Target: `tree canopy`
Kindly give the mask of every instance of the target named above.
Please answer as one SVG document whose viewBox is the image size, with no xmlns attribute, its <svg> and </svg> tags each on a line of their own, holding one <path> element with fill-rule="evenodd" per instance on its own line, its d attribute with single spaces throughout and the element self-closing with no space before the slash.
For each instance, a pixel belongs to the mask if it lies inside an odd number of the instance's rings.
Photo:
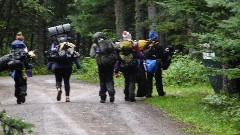
<svg viewBox="0 0 240 135">
<path fill-rule="evenodd" d="M 240 0 L 137 0 L 133 1 L 121 0 L 103 0 L 101 1 L 95 0 L 10 0 L 0 0 L 0 43 L 1 55 L 7 54 L 9 45 L 14 38 L 17 31 L 22 31 L 26 39 L 26 43 L 32 49 L 37 50 L 40 63 L 44 65 L 43 57 L 44 51 L 50 46 L 51 42 L 48 37 L 48 32 L 46 28 L 66 23 L 71 23 L 74 35 L 81 36 L 81 42 L 83 42 L 83 37 L 91 37 L 94 32 L 103 31 L 112 39 L 119 39 L 121 35 L 118 31 L 126 30 L 131 32 L 134 39 L 148 38 L 148 32 L 153 28 L 157 30 L 160 36 L 160 40 L 163 45 L 173 48 L 181 53 L 188 54 L 190 49 L 197 51 L 207 51 L 201 45 L 207 42 L 211 47 L 206 49 L 221 54 L 213 60 L 223 63 L 223 68 L 217 72 L 226 77 L 226 87 L 234 86 L 234 91 L 239 93 L 239 84 L 240 73 L 239 69 L 240 57 L 240 49 L 239 45 L 240 41 L 240 34 L 239 30 L 240 14 Z M 85 42 L 80 45 L 89 46 L 89 43 Z M 80 40 L 80 37 L 75 38 Z"/>
</svg>

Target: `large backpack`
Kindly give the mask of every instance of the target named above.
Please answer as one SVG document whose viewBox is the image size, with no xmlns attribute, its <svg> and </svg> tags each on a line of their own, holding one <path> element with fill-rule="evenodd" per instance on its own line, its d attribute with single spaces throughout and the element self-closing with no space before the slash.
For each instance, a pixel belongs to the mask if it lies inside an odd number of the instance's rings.
<svg viewBox="0 0 240 135">
<path fill-rule="evenodd" d="M 8 62 L 12 60 L 11 59 L 9 55 L 5 55 L 1 57 L 0 58 L 0 72 L 4 71 L 8 69 Z"/>
<path fill-rule="evenodd" d="M 101 39 L 103 40 L 99 40 L 95 49 L 96 53 L 97 64 L 100 65 L 113 65 L 115 63 L 116 57 L 115 50 L 113 45 L 110 40 L 105 39 L 107 40 Z"/>
<path fill-rule="evenodd" d="M 26 58 L 27 51 L 27 47 L 26 46 L 23 42 L 19 40 L 16 40 L 12 42 L 11 46 L 10 55 L 12 56 L 9 56 L 13 59 L 22 61 L 23 60 Z"/>
<path fill-rule="evenodd" d="M 121 68 L 134 67 L 136 65 L 136 61 L 134 60 L 133 53 L 132 44 L 133 46 L 133 41 L 129 40 L 124 40 L 126 41 L 122 41 L 120 44 L 120 50 L 119 54 L 121 61 Z"/>
<path fill-rule="evenodd" d="M 163 70 L 167 70 L 169 67 L 171 63 L 173 53 L 173 49 L 171 48 L 166 48 L 163 55 L 162 62 L 162 68 Z"/>
<path fill-rule="evenodd" d="M 49 62 L 56 62 L 61 63 L 72 62 L 74 61 L 80 56 L 78 52 L 75 51 L 75 45 L 69 42 L 62 42 L 64 43 L 60 43 L 57 47 L 56 45 L 56 48 L 52 48 L 49 52 L 46 53 L 46 56 Z"/>
</svg>

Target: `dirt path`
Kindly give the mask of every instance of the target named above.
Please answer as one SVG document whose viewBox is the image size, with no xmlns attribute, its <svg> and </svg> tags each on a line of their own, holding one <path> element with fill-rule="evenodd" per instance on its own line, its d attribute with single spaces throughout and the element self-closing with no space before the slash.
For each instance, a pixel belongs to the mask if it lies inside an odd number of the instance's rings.
<svg viewBox="0 0 240 135">
<path fill-rule="evenodd" d="M 108 135 L 181 135 L 186 134 L 180 129 L 183 127 L 181 124 L 171 120 L 160 110 L 158 110 L 151 106 L 144 103 L 138 99 L 136 103 L 133 103 L 124 101 L 124 96 L 122 90 L 118 89 L 116 91 L 116 100 L 113 104 L 108 101 L 104 104 L 99 102 L 98 89 L 99 89 L 97 85 L 76 81 L 71 81 L 71 91 L 70 95 L 71 103 L 66 103 L 64 93 L 63 94 L 62 101 L 58 102 L 56 99 L 56 93 L 54 76 L 34 76 L 28 80 L 28 95 L 26 99 L 26 103 L 19 105 L 16 103 L 16 99 L 13 95 L 14 85 L 13 79 L 9 77 L 0 77 L 0 102 L 2 106 L 7 112 L 8 115 L 20 117 L 35 125 L 33 135 Z"/>
</svg>

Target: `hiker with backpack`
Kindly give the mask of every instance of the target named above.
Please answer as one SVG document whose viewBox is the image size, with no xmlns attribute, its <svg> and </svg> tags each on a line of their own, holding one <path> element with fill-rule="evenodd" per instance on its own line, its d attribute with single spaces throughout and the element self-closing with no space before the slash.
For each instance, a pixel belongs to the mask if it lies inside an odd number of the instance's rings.
<svg viewBox="0 0 240 135">
<path fill-rule="evenodd" d="M 95 58 L 98 66 L 98 70 L 100 85 L 100 89 L 99 93 L 100 99 L 100 103 L 106 103 L 107 93 L 108 91 L 109 98 L 111 103 L 113 103 L 115 99 L 115 93 L 113 77 L 113 67 L 116 60 L 116 51 L 113 43 L 105 36 L 103 32 L 96 32 L 93 36 L 94 41 L 94 45 L 93 43 L 90 50 L 90 56 L 93 58 Z"/>
<path fill-rule="evenodd" d="M 71 28 L 70 24 L 62 24 L 64 25 L 60 25 L 48 28 L 48 29 L 50 36 L 54 36 L 57 44 L 56 47 L 54 43 L 52 43 L 51 48 L 51 49 L 45 52 L 45 57 L 47 58 L 48 62 L 48 70 L 51 70 L 53 67 L 55 76 L 57 93 L 57 101 L 61 101 L 62 89 L 62 80 L 64 83 L 65 97 L 65 102 L 70 102 L 70 79 L 72 72 L 73 68 L 73 64 L 74 62 L 78 70 L 79 68 L 80 70 L 80 64 L 79 59 L 80 55 L 79 53 L 75 51 L 75 45 L 68 40 L 72 39 L 68 36 L 70 33 Z"/>
<path fill-rule="evenodd" d="M 118 77 L 118 73 L 120 70 L 123 74 L 125 81 L 124 91 L 125 97 L 125 101 L 135 102 L 135 88 L 137 69 L 138 64 L 137 59 L 139 56 L 140 58 L 142 54 L 141 53 L 138 49 L 136 45 L 132 40 L 132 37 L 130 33 L 126 31 L 123 31 L 122 36 L 123 36 L 123 40 L 120 43 L 120 49 L 118 53 L 118 59 L 115 65 L 115 69 L 114 70 L 116 77 Z"/>
<path fill-rule="evenodd" d="M 73 68 L 73 64 L 74 62 L 78 70 L 79 68 L 80 70 L 80 63 L 78 58 L 77 57 L 75 58 L 69 57 L 71 58 L 67 58 L 67 56 L 62 57 L 62 58 L 59 56 L 60 57 L 58 61 L 56 57 L 54 62 L 52 61 L 48 63 L 48 70 L 51 70 L 53 66 L 55 76 L 57 92 L 57 101 L 61 101 L 62 89 L 62 80 L 64 83 L 64 87 L 66 99 L 65 102 L 70 102 L 70 79 L 72 72 Z M 75 45 L 71 43 L 66 41 L 67 42 L 61 42 L 58 46 L 57 44 L 56 49 L 61 55 L 61 53 L 65 55 L 70 52 L 73 52 L 74 50 Z"/>
<path fill-rule="evenodd" d="M 137 88 L 136 97 L 142 97 L 146 96 L 148 92 L 148 88 L 146 84 L 147 84 L 147 78 L 144 66 L 144 62 L 145 56 L 144 57 L 138 58 L 137 76 L 137 81 L 136 79 L 137 84 Z M 143 52 L 146 48 L 149 42 L 146 40 L 138 40 L 137 42 L 137 46 L 139 50 L 140 50 L 142 54 Z"/>
<path fill-rule="evenodd" d="M 155 78 L 156 84 L 156 88 L 159 96 L 163 96 L 166 94 L 163 89 L 162 76 L 162 61 L 164 54 L 164 46 L 158 42 L 158 35 L 156 31 L 150 31 L 149 34 L 149 40 L 147 48 L 144 50 L 145 58 L 146 59 L 144 63 L 145 68 L 147 73 L 147 80 L 148 92 L 146 96 L 147 97 L 152 97 L 153 81 L 153 77 Z"/>
<path fill-rule="evenodd" d="M 11 43 L 11 47 L 9 56 L 10 60 L 7 64 L 9 69 L 12 71 L 11 75 L 14 79 L 15 83 L 15 94 L 14 94 L 17 99 L 17 104 L 20 104 L 25 103 L 27 94 L 27 77 L 31 77 L 30 74 L 31 74 L 30 71 L 32 69 L 32 65 L 31 64 L 30 65 L 28 60 L 34 57 L 35 57 L 35 55 L 33 51 L 28 52 L 27 46 L 24 43 L 24 38 L 22 34 L 22 32 L 18 32 L 16 36 L 16 39 Z M 30 76 L 27 76 L 28 75 Z"/>
</svg>

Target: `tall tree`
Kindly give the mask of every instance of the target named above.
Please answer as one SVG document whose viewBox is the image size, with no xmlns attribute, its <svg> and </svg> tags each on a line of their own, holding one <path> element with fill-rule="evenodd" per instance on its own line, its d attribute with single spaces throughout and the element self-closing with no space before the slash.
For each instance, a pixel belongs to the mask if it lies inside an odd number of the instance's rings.
<svg viewBox="0 0 240 135">
<path fill-rule="evenodd" d="M 149 27 L 150 30 L 156 30 L 157 22 L 157 10 L 156 1 L 154 0 L 150 0 L 148 4 L 148 21 L 150 22 Z"/>
<path fill-rule="evenodd" d="M 135 30 L 136 40 L 143 39 L 144 39 L 144 29 L 142 25 L 141 24 L 142 21 L 143 23 L 144 19 L 144 11 L 142 3 L 140 0 L 135 0 Z"/>
<path fill-rule="evenodd" d="M 37 31 L 35 31 L 36 37 L 36 43 L 37 45 L 35 47 L 36 53 L 37 51 L 38 63 L 39 65 L 43 65 L 45 63 L 44 58 L 44 53 L 46 49 L 47 42 L 46 41 L 47 37 L 46 36 L 46 22 L 43 17 L 44 16 L 38 15 L 37 14 L 36 21 L 35 23 L 38 24 L 35 30 Z M 44 0 L 39 0 L 39 4 L 42 5 L 44 4 Z"/>
<path fill-rule="evenodd" d="M 126 28 L 125 24 L 125 20 L 124 7 L 124 1 L 122 0 L 114 0 L 115 4 L 114 2 L 115 14 L 116 18 L 115 22 L 116 28 L 117 38 L 120 39 L 122 38 L 122 33 L 125 29 Z"/>
</svg>

